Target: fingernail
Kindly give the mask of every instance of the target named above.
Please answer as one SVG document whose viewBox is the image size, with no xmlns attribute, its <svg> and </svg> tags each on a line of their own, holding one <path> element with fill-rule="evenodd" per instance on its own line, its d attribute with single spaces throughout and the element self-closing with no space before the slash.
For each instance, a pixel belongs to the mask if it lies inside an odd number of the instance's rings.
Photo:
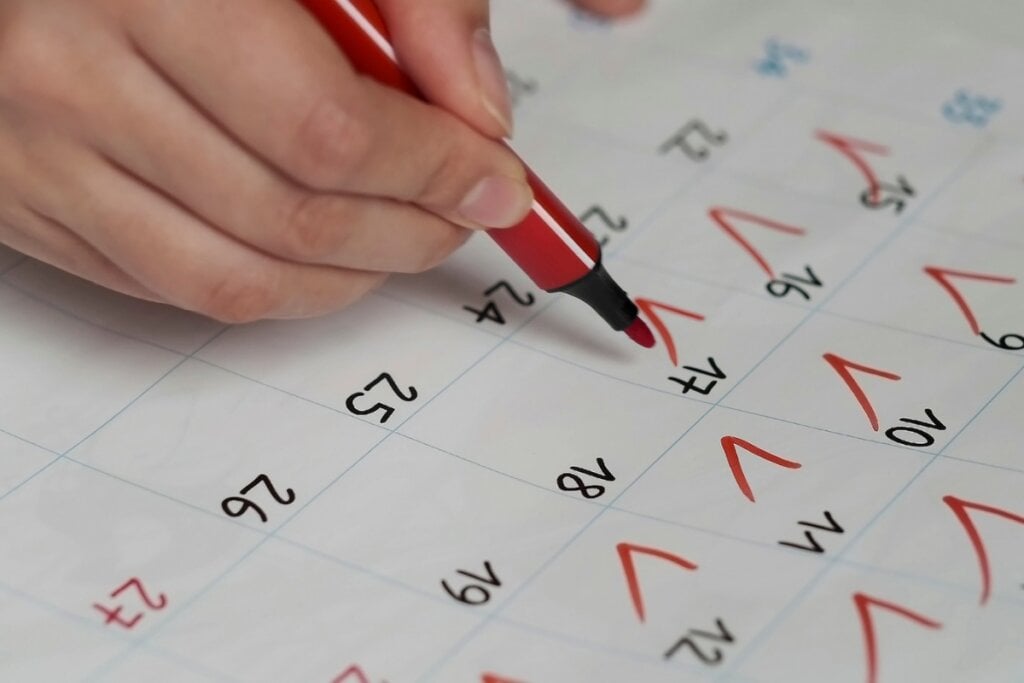
<svg viewBox="0 0 1024 683">
<path fill-rule="evenodd" d="M 467 194 L 459 206 L 459 213 L 466 219 L 475 224 L 489 228 L 509 227 L 518 223 L 526 216 L 532 204 L 532 193 L 526 183 L 504 176 L 495 175 L 482 179 Z"/>
<path fill-rule="evenodd" d="M 503 128 L 507 137 L 511 137 L 513 130 L 513 118 L 510 95 L 504 70 L 488 29 L 480 28 L 473 34 L 472 49 L 483 106 Z"/>
</svg>

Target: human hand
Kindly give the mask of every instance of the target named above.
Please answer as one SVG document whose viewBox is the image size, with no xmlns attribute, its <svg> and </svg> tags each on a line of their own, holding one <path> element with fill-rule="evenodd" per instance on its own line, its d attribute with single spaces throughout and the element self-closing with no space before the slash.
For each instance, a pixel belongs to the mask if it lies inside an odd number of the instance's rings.
<svg viewBox="0 0 1024 683">
<path fill-rule="evenodd" d="M 511 117 L 503 73 L 489 38 L 487 0 L 379 0 L 403 63 L 435 107 L 358 76 L 303 7 L 285 0 L 4 0 L 0 5 L 0 242 L 96 283 L 141 298 L 164 302 L 229 322 L 314 315 L 349 305 L 393 272 L 419 272 L 438 263 L 465 240 L 473 228 L 513 226 L 529 211 L 531 196 L 520 163 L 497 139 L 507 133 Z M 636 10 L 643 0 L 579 0 L 578 4 L 600 13 L 621 14 Z"/>
</svg>

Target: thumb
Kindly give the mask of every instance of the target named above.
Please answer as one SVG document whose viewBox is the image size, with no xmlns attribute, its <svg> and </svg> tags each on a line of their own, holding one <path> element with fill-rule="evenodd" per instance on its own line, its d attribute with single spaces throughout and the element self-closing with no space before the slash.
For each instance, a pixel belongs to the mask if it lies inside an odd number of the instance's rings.
<svg viewBox="0 0 1024 683">
<path fill-rule="evenodd" d="M 377 4 L 389 27 L 396 52 L 403 68 L 430 101 L 448 110 L 488 137 L 504 137 L 512 134 L 512 112 L 504 70 L 491 40 L 489 28 L 489 8 L 487 0 L 378 0 Z"/>
</svg>

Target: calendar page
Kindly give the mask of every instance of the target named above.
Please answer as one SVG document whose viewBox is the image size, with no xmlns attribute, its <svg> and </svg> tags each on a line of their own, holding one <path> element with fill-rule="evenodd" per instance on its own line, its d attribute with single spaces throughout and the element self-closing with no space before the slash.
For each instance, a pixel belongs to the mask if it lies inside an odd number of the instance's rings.
<svg viewBox="0 0 1024 683">
<path fill-rule="evenodd" d="M 583 303 L 539 291 L 485 236 L 475 239 L 435 272 L 396 278 L 349 310 L 309 321 L 273 321 L 234 327 L 106 292 L 11 252 L 0 251 L 0 679 L 7 681 L 320 681 L 326 683 L 791 682 L 1021 681 L 1024 670 L 1024 51 L 866 11 L 855 3 L 656 0 L 644 15 L 623 23 L 604 23 L 552 0 L 497 0 L 492 16 L 515 102 L 518 132 L 512 144 L 604 244 L 607 267 L 636 300 L 658 343 L 649 351 L 610 331 Z"/>
</svg>

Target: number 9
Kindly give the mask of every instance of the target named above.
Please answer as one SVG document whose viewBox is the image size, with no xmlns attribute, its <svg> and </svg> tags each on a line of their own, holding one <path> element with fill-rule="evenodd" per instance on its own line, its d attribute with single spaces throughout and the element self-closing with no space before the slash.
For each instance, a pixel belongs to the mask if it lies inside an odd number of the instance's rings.
<svg viewBox="0 0 1024 683">
<path fill-rule="evenodd" d="M 476 606 L 486 604 L 490 599 L 490 594 L 484 587 L 474 584 L 470 584 L 462 588 L 457 594 L 451 587 L 447 580 L 442 580 L 441 585 L 450 596 L 454 599 L 465 604 Z M 477 591 L 473 595 L 470 594 L 471 591 Z M 475 599 L 471 595 L 479 596 Z"/>
<path fill-rule="evenodd" d="M 1024 335 L 1016 334 L 1008 334 L 1004 335 L 997 341 L 982 331 L 980 335 L 984 340 L 993 346 L 1006 350 L 1016 351 L 1024 349 Z"/>
</svg>

